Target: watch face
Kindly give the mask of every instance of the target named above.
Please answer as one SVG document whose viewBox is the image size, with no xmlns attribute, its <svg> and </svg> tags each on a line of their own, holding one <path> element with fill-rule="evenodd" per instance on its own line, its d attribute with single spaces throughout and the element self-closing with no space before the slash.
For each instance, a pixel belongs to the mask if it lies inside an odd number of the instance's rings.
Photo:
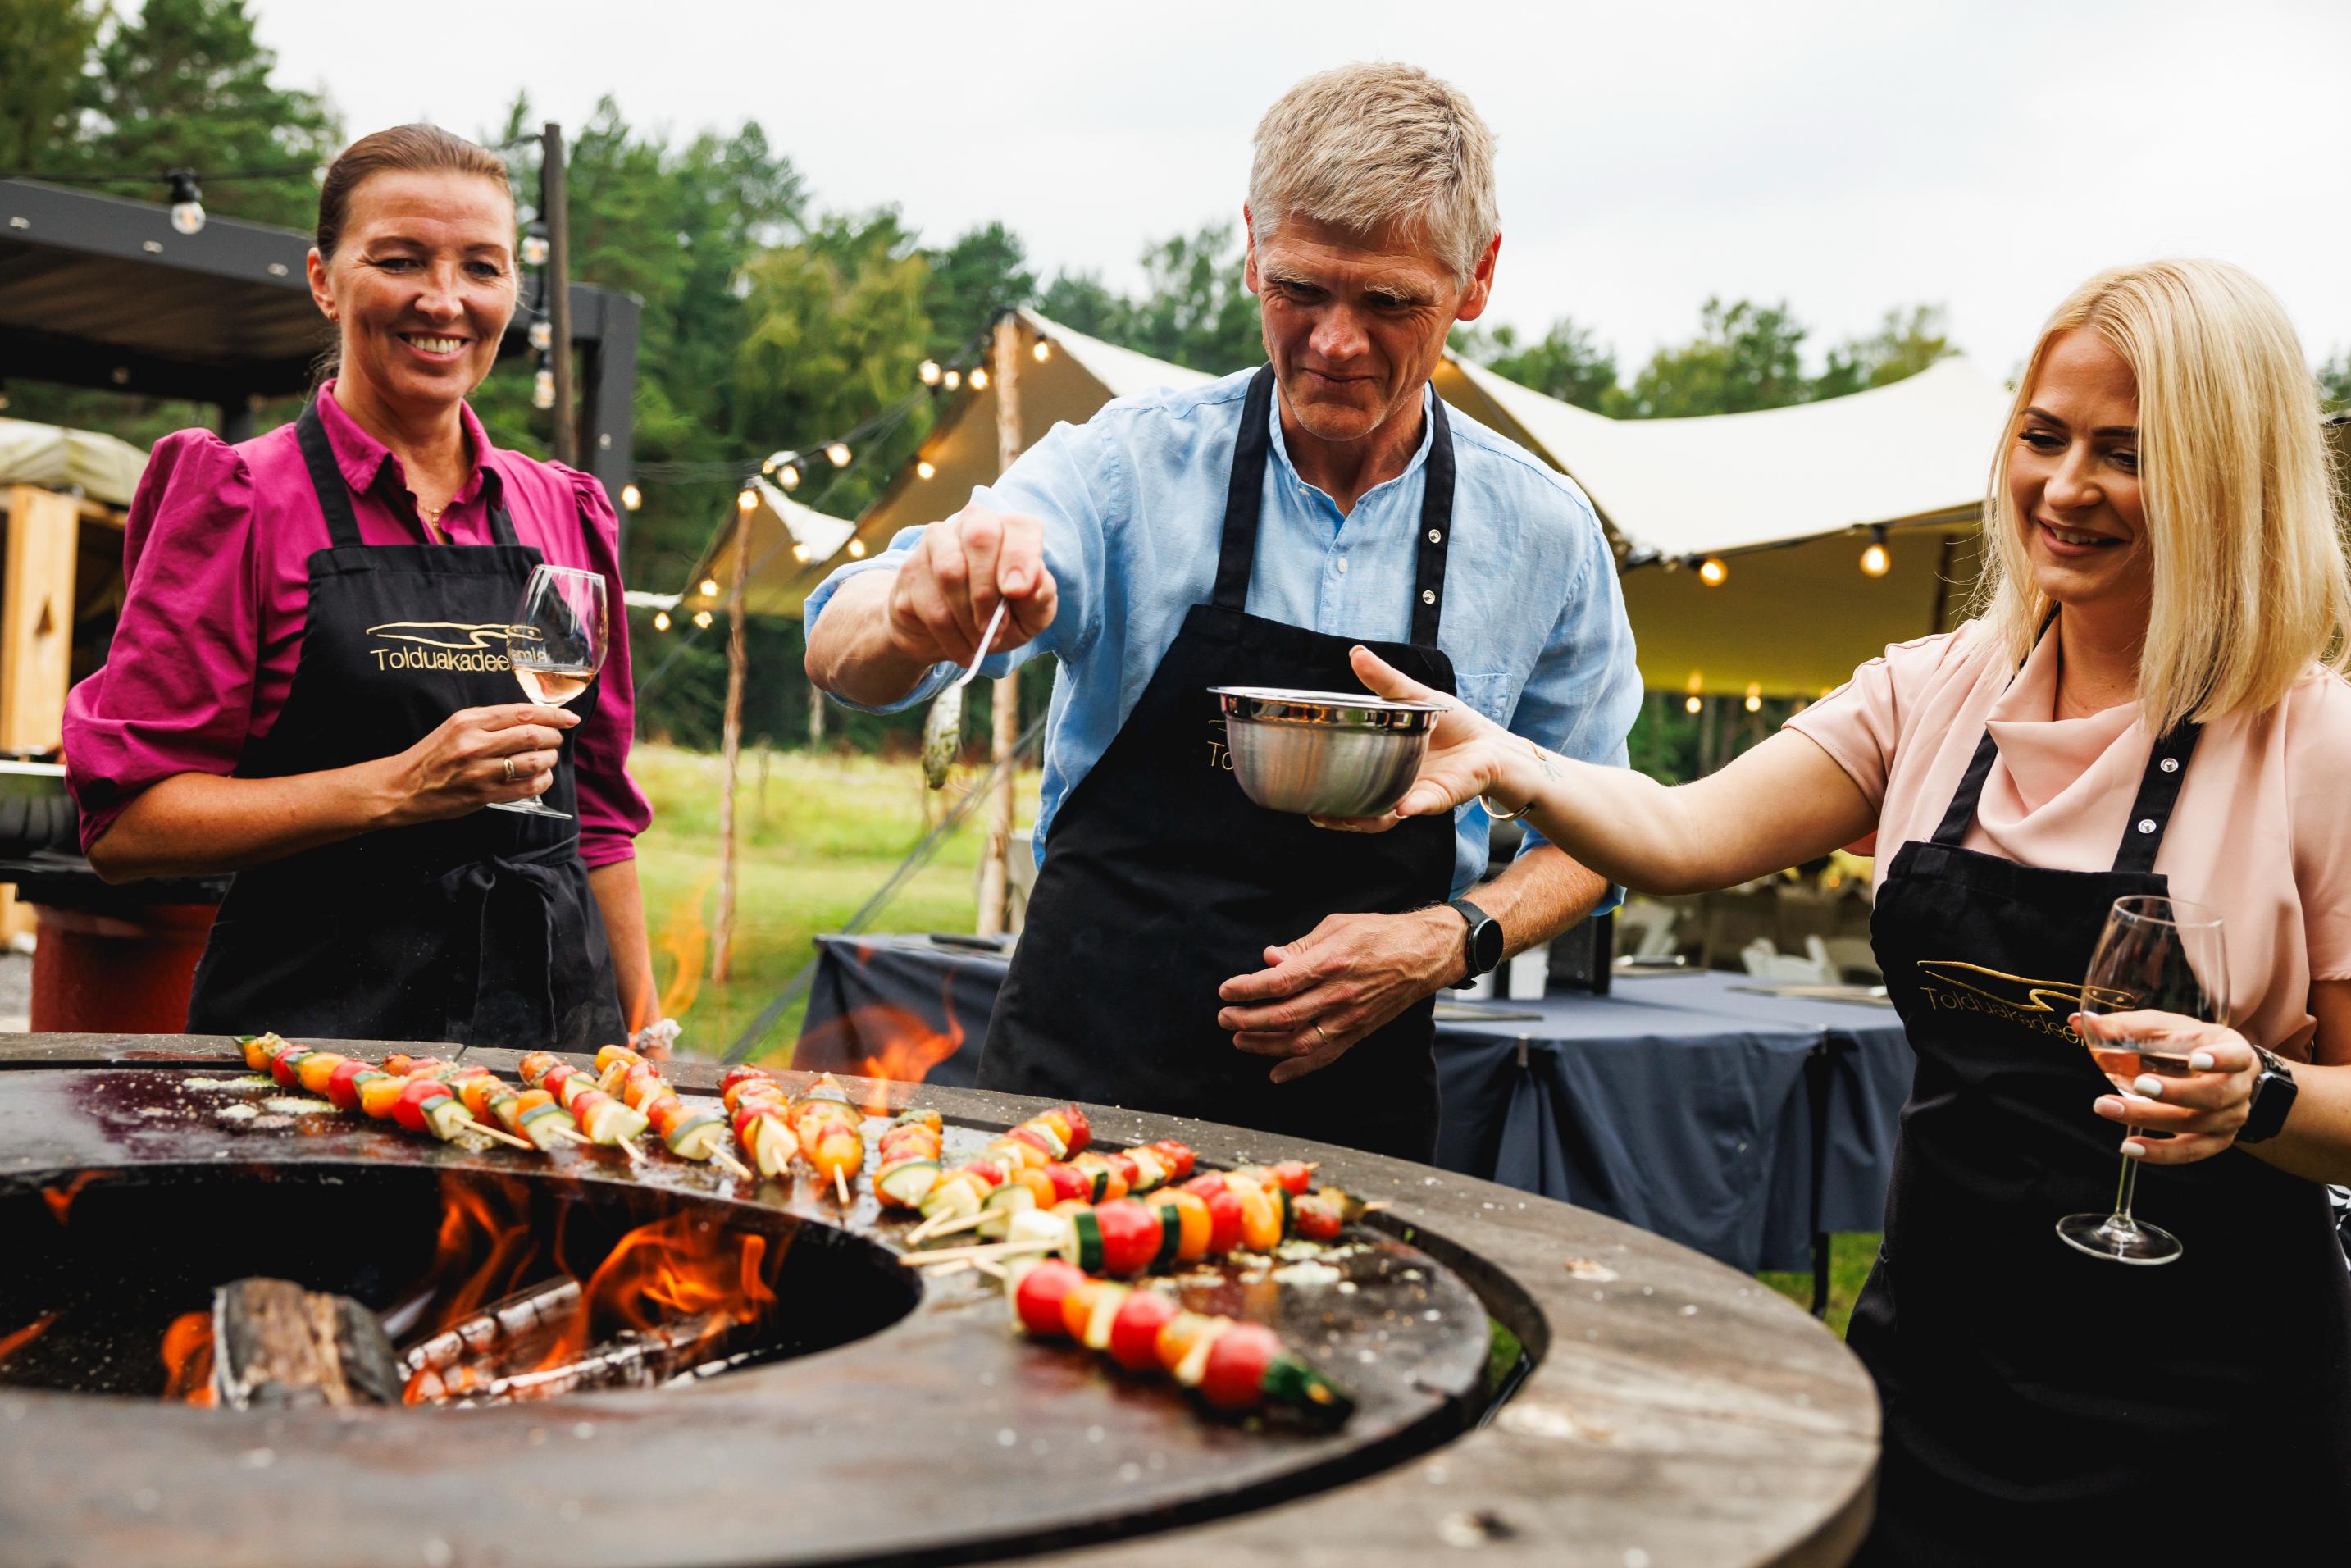
<svg viewBox="0 0 2351 1568">
<path fill-rule="evenodd" d="M 1499 922 L 1489 918 L 1479 924 L 1476 930 L 1469 935 L 1479 973 L 1491 971 L 1500 963 L 1505 945 L 1505 937 Z"/>
</svg>

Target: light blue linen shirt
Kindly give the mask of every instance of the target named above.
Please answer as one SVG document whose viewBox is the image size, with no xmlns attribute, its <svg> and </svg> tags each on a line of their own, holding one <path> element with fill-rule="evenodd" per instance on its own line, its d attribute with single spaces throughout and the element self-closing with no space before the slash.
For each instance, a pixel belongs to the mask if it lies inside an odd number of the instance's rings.
<svg viewBox="0 0 2351 1568">
<path fill-rule="evenodd" d="M 1049 716 L 1035 845 L 1041 862 L 1060 805 L 1113 741 L 1194 605 L 1212 598 L 1228 477 L 1250 371 L 1196 388 L 1147 393 L 1110 402 L 1082 426 L 1058 424 L 992 486 L 974 489 L 973 504 L 1039 517 L 1060 601 L 1055 622 L 1029 644 L 987 659 L 983 673 L 998 677 L 1042 653 L 1059 659 Z M 1643 692 L 1610 550 L 1590 504 L 1574 483 L 1510 441 L 1448 408 L 1458 474 L 1438 644 L 1453 662 L 1459 697 L 1499 723 L 1563 755 L 1620 768 Z M 1405 473 L 1364 494 L 1350 514 L 1301 478 L 1288 457 L 1276 417 L 1247 610 L 1253 615 L 1359 640 L 1407 642 L 1430 425 Z M 1456 894 L 1478 882 L 1488 862 L 1488 817 L 1473 805 L 1457 811 Z M 806 602 L 810 627 L 850 576 L 899 565 L 922 532 L 909 528 L 880 556 L 836 570 Z M 903 700 L 872 711 L 897 712 L 929 699 L 959 672 L 941 664 Z"/>
</svg>

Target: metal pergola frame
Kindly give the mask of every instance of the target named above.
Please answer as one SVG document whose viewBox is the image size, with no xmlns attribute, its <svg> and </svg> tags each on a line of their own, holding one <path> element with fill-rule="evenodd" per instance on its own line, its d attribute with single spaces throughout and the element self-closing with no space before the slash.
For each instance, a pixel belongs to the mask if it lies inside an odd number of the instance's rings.
<svg viewBox="0 0 2351 1568">
<path fill-rule="evenodd" d="M 310 298 L 305 270 L 308 235 L 215 216 L 192 236 L 176 231 L 165 206 L 21 179 L 0 179 L 0 375 L 216 404 L 223 438 L 235 442 L 251 435 L 253 400 L 306 392 L 332 333 Z M 635 296 L 575 282 L 568 289 L 570 333 L 579 366 L 578 427 L 581 466 L 602 484 L 617 507 L 632 473 L 632 403 L 641 304 Z M 499 347 L 500 358 L 528 353 L 529 314 L 518 310 Z"/>
</svg>

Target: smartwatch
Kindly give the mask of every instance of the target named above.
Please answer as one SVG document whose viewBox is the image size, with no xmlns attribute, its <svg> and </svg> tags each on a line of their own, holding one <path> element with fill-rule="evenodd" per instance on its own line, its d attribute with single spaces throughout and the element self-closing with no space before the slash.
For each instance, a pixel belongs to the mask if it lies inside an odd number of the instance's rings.
<svg viewBox="0 0 2351 1568">
<path fill-rule="evenodd" d="M 1465 974 L 1451 988 L 1467 988 L 1479 977 L 1494 969 L 1501 962 L 1506 943 L 1500 924 L 1467 898 L 1449 899 L 1447 906 L 1461 915 L 1467 924 L 1464 940 Z"/>
<path fill-rule="evenodd" d="M 2237 1131 L 2236 1143 L 2259 1143 L 2275 1136 L 2283 1129 L 2298 1091 L 2287 1061 L 2262 1047 L 2253 1046 L 2262 1070 L 2254 1083 L 2246 1123 Z"/>
</svg>

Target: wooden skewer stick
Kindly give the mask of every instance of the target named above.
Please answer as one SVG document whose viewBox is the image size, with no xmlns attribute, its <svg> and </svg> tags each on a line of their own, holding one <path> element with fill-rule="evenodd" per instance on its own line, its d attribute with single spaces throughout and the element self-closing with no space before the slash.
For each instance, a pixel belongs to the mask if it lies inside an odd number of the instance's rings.
<svg viewBox="0 0 2351 1568">
<path fill-rule="evenodd" d="M 844 1208 L 850 1202 L 844 1170 L 837 1165 L 834 1169 L 834 1183 L 839 1202 Z"/>
<path fill-rule="evenodd" d="M 622 1151 L 633 1167 L 642 1168 L 645 1159 L 643 1154 L 636 1146 L 633 1139 L 623 1140 L 613 1145 Z"/>
<path fill-rule="evenodd" d="M 958 1233 L 975 1228 L 985 1220 L 987 1211 L 983 1211 L 956 1218 L 939 1218 L 925 1222 L 908 1234 L 908 1243 L 919 1243 L 937 1237 Z"/>
<path fill-rule="evenodd" d="M 1393 1207 L 1393 1203 L 1389 1200 L 1375 1200 L 1363 1204 L 1360 1212 L 1364 1214 L 1384 1211 Z"/>
<path fill-rule="evenodd" d="M 1000 1281 L 1008 1278 L 1008 1270 L 1001 1265 L 988 1260 L 981 1259 L 968 1260 L 971 1267 Z"/>
<path fill-rule="evenodd" d="M 461 1115 L 458 1119 L 461 1124 L 491 1139 L 528 1152 L 537 1152 L 535 1145 L 525 1140 L 488 1125 L 467 1115 Z"/>
<path fill-rule="evenodd" d="M 560 1139 L 580 1146 L 592 1146 L 592 1141 L 581 1134 L 570 1128 L 558 1126 L 550 1129 L 551 1134 Z"/>
<path fill-rule="evenodd" d="M 749 1168 L 735 1158 L 724 1149 L 714 1149 L 711 1156 L 712 1162 L 718 1165 L 739 1180 L 751 1180 L 753 1174 Z"/>
<path fill-rule="evenodd" d="M 977 1267 L 977 1261 L 966 1259 L 957 1260 L 935 1271 L 936 1276 L 943 1277 Z"/>
<path fill-rule="evenodd" d="M 901 1254 L 902 1260 L 914 1266 L 925 1268 L 968 1260 L 989 1259 L 1051 1250 L 1056 1242 L 1029 1239 L 985 1244 L 925 1252 Z"/>
</svg>

